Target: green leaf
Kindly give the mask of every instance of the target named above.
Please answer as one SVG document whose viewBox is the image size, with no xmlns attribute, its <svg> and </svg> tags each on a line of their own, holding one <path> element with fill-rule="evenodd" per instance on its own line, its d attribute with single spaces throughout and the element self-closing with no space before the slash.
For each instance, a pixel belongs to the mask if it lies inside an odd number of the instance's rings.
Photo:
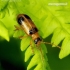
<svg viewBox="0 0 70 70">
<path fill-rule="evenodd" d="M 70 53 L 70 37 L 66 37 L 63 42 L 62 45 L 61 51 L 59 55 L 60 59 L 61 59 L 69 55 Z"/>
<path fill-rule="evenodd" d="M 25 36 L 21 41 L 21 50 L 24 51 L 30 44 L 30 38 L 28 37 L 25 38 Z"/>
<path fill-rule="evenodd" d="M 9 1 L 6 8 L 5 6 L 5 9 L 0 12 L 0 20 L 7 28 L 9 32 L 9 35 L 12 36 L 14 32 L 15 28 L 15 27 L 13 26 L 17 24 L 16 17 L 17 12 L 18 13 L 15 7 L 14 8 L 14 3 L 10 2 Z"/>
<path fill-rule="evenodd" d="M 25 53 L 25 61 L 27 61 L 32 55 L 32 53 L 34 53 L 34 54 L 27 68 L 27 70 L 29 70 L 34 66 L 36 66 L 34 70 L 50 70 L 49 66 L 47 62 L 47 57 L 46 56 L 47 50 L 45 45 L 43 44 L 41 44 L 41 45 L 37 47 L 38 46 L 34 46 L 32 50 L 31 51 L 29 47 L 32 47 L 30 46 L 28 47 Z M 32 52 L 33 50 L 34 52 Z"/>
<path fill-rule="evenodd" d="M 0 36 L 7 40 L 8 42 L 9 40 L 9 34 L 7 29 L 1 21 L 0 22 Z"/>
<path fill-rule="evenodd" d="M 51 40 L 53 44 L 54 42 L 57 46 L 65 37 L 65 34 L 63 30 L 59 27 L 60 28 L 56 28 L 53 34 L 52 40 Z"/>
<path fill-rule="evenodd" d="M 31 57 L 33 53 L 31 49 L 31 46 L 29 46 L 25 52 L 25 62 L 27 62 L 30 57 Z"/>
<path fill-rule="evenodd" d="M 9 0 L 4 1 L 6 0 L 0 0 L 0 11 L 4 10 L 8 4 L 8 2 Z"/>
<path fill-rule="evenodd" d="M 24 36 L 24 32 L 21 30 L 16 30 L 16 29 L 15 27 L 13 37 L 17 38 L 21 38 L 19 37 Z"/>
</svg>

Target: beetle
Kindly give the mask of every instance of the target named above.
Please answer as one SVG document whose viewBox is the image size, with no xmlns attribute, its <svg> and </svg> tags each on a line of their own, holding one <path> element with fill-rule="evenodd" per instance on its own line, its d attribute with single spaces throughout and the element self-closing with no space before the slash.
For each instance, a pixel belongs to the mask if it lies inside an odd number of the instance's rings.
<svg viewBox="0 0 70 70">
<path fill-rule="evenodd" d="M 37 28 L 29 16 L 24 14 L 19 14 L 17 17 L 17 21 L 18 23 L 21 27 L 24 32 L 29 36 L 31 36 L 32 39 L 36 45 L 39 45 L 41 41 L 42 41 L 38 32 L 38 29 Z"/>
<path fill-rule="evenodd" d="M 36 45 L 39 46 L 41 42 L 42 43 L 49 44 L 54 45 L 54 44 L 47 42 L 43 42 L 41 38 L 40 37 L 39 32 L 38 34 L 38 30 L 34 23 L 28 15 L 24 14 L 19 14 L 17 17 L 17 21 L 21 28 L 27 35 L 28 36 L 30 36 Z M 56 47 L 61 48 L 59 46 Z M 17 30 L 17 27 L 16 28 Z M 55 44 L 55 46 L 56 46 L 56 45 Z"/>
</svg>

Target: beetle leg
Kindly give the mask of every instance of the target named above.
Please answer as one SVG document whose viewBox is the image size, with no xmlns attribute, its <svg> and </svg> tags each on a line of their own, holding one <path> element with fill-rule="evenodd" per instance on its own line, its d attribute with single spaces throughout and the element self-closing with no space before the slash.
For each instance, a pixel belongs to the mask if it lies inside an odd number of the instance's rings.
<svg viewBox="0 0 70 70">
<path fill-rule="evenodd" d="M 21 28 L 16 25 L 14 25 L 15 29 L 14 31 L 19 30 L 23 30 Z"/>
<path fill-rule="evenodd" d="M 28 35 L 26 36 L 21 36 L 18 38 L 22 39 L 28 37 Z"/>
</svg>

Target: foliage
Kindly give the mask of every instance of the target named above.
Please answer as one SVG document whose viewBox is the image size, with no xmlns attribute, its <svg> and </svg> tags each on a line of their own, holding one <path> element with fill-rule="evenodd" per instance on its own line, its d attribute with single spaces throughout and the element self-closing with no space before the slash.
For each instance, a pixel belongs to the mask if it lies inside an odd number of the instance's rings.
<svg viewBox="0 0 70 70">
<path fill-rule="evenodd" d="M 69 36 L 70 30 L 70 5 L 69 7 L 70 3 L 69 5 L 70 1 L 69 0 L 67 1 L 68 5 L 64 6 L 56 6 L 52 5 L 54 6 L 47 5 L 51 2 L 61 2 L 63 1 L 53 0 L 55 1 L 50 0 L 52 1 L 48 0 L 50 1 L 42 0 L 44 1 L 40 0 L 26 0 L 28 1 L 22 0 L 16 0 L 18 1 L 14 0 L 13 1 L 9 0 L 10 1 L 6 0 L 8 1 L 3 2 L 5 1 L 0 1 L 1 2 L 0 9 L 0 36 L 7 40 L 8 41 L 9 41 L 9 37 L 13 36 L 15 37 L 19 37 L 17 36 L 21 35 L 22 32 L 20 30 L 14 33 L 14 25 L 18 25 L 16 19 L 17 15 L 21 13 L 23 13 L 29 15 L 32 19 L 35 24 L 39 30 L 39 33 L 40 35 L 43 39 L 47 37 L 52 34 L 53 34 L 51 41 L 51 43 L 52 43 L 56 44 L 53 46 L 56 47 L 55 45 L 61 44 L 60 43 L 62 40 L 61 50 L 60 48 L 59 58 L 61 59 L 65 57 L 70 54 L 70 47 L 69 49 L 70 43 L 70 34 Z M 31 38 L 29 37 L 27 38 L 25 38 L 21 40 L 21 44 L 20 46 L 22 51 L 25 51 L 25 61 L 29 61 L 28 60 L 32 55 L 33 57 L 32 56 L 31 60 L 27 68 L 28 70 L 34 66 L 37 65 L 34 70 L 50 70 L 49 66 L 47 60 L 48 62 L 47 56 L 46 58 L 47 49 L 46 51 L 46 46 L 43 44 L 42 43 L 39 47 L 42 49 L 40 51 L 33 43 L 33 47 L 34 53 L 33 55 L 31 49 L 29 45 L 30 45 L 30 42 Z M 25 35 L 24 32 L 23 35 Z M 64 2 L 66 2 L 65 0 Z M 42 50 L 42 54 L 41 52 Z M 43 60 L 42 58 L 43 56 Z"/>
</svg>

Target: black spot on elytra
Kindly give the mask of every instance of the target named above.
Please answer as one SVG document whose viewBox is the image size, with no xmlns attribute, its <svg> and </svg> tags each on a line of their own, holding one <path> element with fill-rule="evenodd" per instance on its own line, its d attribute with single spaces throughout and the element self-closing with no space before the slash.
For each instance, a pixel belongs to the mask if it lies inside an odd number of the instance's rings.
<svg viewBox="0 0 70 70">
<path fill-rule="evenodd" d="M 24 14 L 24 17 L 28 19 L 30 19 L 30 17 L 28 15 Z"/>
<path fill-rule="evenodd" d="M 39 31 L 38 30 L 37 28 L 31 28 L 33 29 L 29 30 L 29 34 L 31 35 Z"/>
<path fill-rule="evenodd" d="M 19 16 L 17 20 L 20 25 L 23 23 L 21 22 L 25 20 L 24 19 L 22 16 L 20 18 Z"/>
</svg>

